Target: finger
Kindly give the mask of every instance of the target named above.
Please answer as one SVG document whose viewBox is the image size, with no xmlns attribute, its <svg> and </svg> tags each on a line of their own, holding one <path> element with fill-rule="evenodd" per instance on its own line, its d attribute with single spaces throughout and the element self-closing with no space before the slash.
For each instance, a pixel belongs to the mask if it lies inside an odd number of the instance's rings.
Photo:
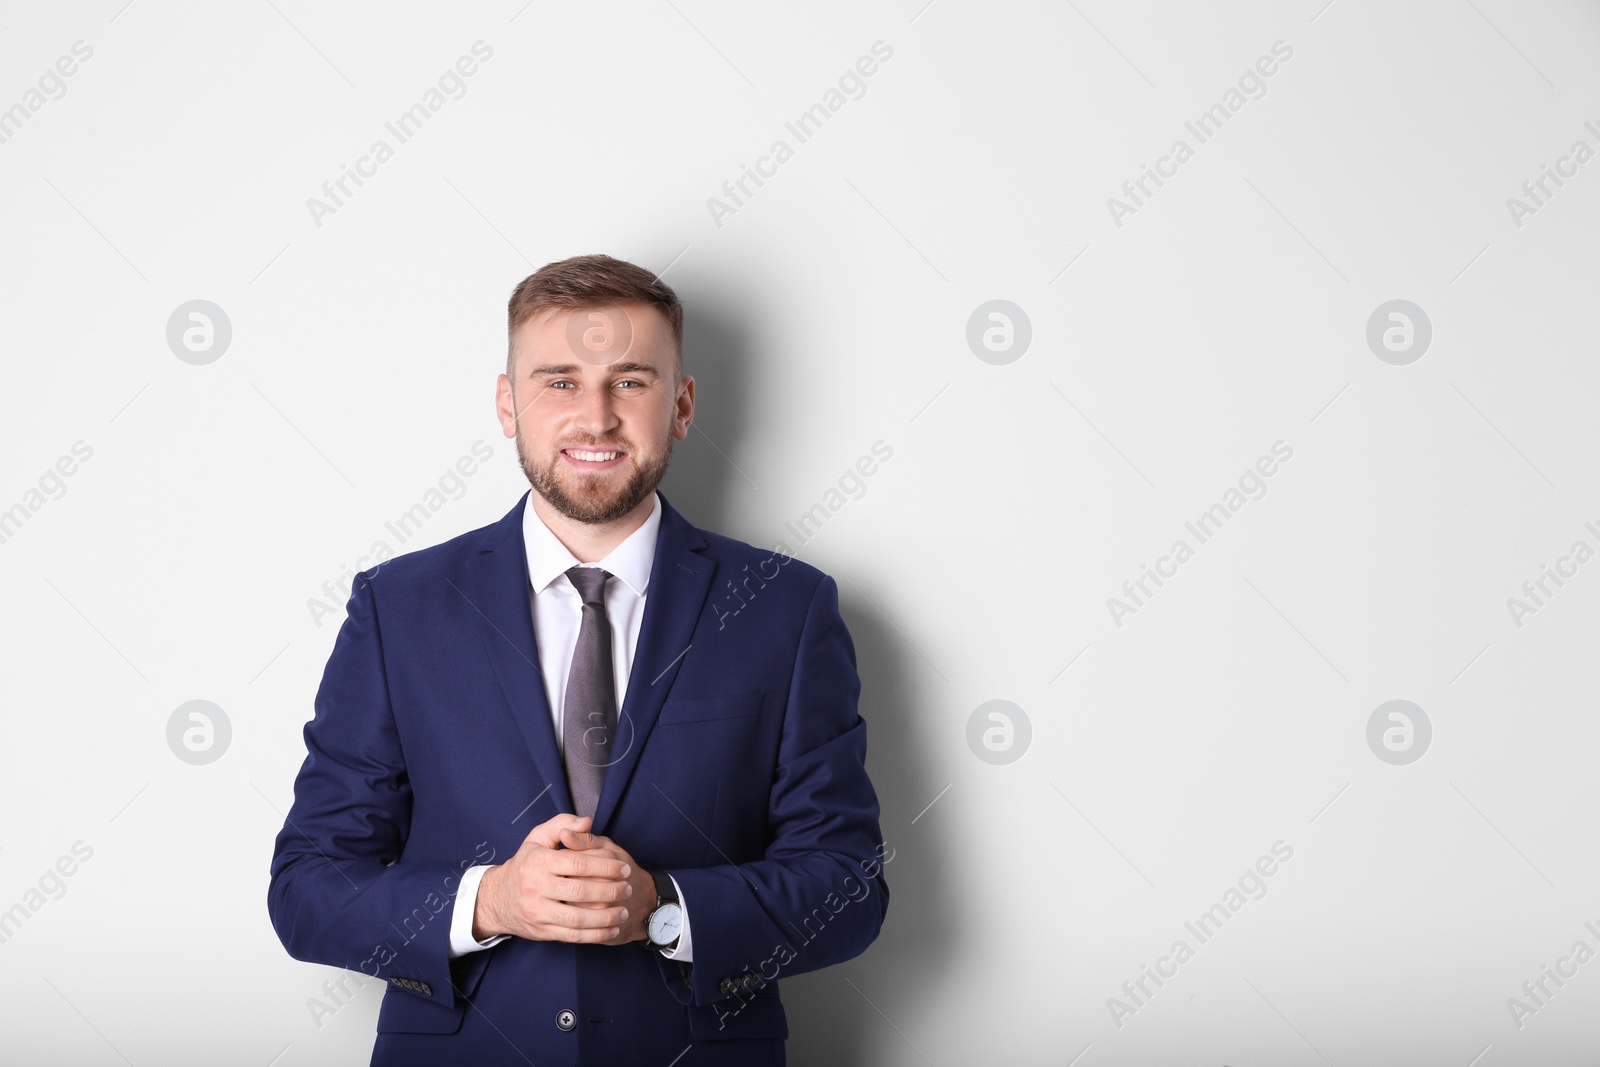
<svg viewBox="0 0 1600 1067">
<path fill-rule="evenodd" d="M 533 828 L 525 839 L 524 844 L 549 849 L 556 849 L 561 843 L 561 834 L 565 830 L 587 833 L 592 823 L 592 818 L 587 816 L 580 817 L 570 813 L 560 813 L 555 816 Z"/>
<path fill-rule="evenodd" d="M 609 849 L 588 850 L 560 850 L 545 855 L 549 862 L 544 866 L 563 875 L 585 875 L 607 878 L 627 877 L 633 868 L 626 853 Z"/>
<path fill-rule="evenodd" d="M 546 917 L 546 926 L 575 930 L 603 930 L 620 927 L 626 920 L 628 913 L 625 907 L 586 908 L 562 904 Z"/>
<path fill-rule="evenodd" d="M 549 856 L 545 868 L 556 876 L 616 880 L 627 879 L 632 873 L 632 866 L 618 856 L 590 851 L 566 850 Z"/>
<path fill-rule="evenodd" d="M 615 926 L 595 929 L 577 929 L 555 926 L 538 927 L 534 936 L 542 940 L 572 943 L 607 944 L 617 939 L 620 935 L 620 927 Z"/>
<path fill-rule="evenodd" d="M 618 902 L 628 900 L 632 895 L 631 883 L 620 880 L 596 880 L 569 878 L 555 878 L 545 894 L 550 899 L 566 902 Z"/>
</svg>

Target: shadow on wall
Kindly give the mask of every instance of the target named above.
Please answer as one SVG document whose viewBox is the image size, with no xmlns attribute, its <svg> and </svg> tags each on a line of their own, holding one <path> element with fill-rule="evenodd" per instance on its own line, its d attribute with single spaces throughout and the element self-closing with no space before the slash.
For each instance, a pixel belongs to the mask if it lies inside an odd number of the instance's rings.
<svg viewBox="0 0 1600 1067">
<path fill-rule="evenodd" d="M 885 1063 L 922 1063 L 922 1058 L 877 1010 L 895 1020 L 895 1007 L 923 1003 L 933 996 L 954 940 L 928 933 L 952 930 L 955 913 L 939 872 L 954 857 L 945 855 L 931 819 L 910 823 L 947 783 L 929 777 L 922 738 L 935 717 L 915 702 L 915 693 L 926 690 L 928 668 L 852 584 L 878 605 L 895 599 L 875 588 L 868 573 L 842 571 L 837 575 L 842 612 L 854 642 L 862 689 L 860 711 L 868 726 L 868 768 L 880 801 L 883 838 L 895 850 L 885 872 L 890 888 L 890 909 L 881 935 L 863 956 L 839 966 L 782 980 L 781 990 L 789 1022 L 788 1060 L 793 1066 L 878 1067 Z M 685 372 L 696 377 L 696 418 L 687 438 L 678 443 L 661 491 L 695 525 L 741 537 L 730 500 L 750 488 L 732 460 L 749 431 L 752 331 L 730 308 L 726 293 L 686 284 L 678 290 L 688 309 L 684 338 Z M 775 451 L 806 447 L 812 442 L 769 442 Z"/>
<path fill-rule="evenodd" d="M 734 455 L 746 434 L 750 372 L 748 360 L 753 349 L 745 323 L 722 313 L 716 293 L 697 294 L 687 285 L 678 291 L 687 308 L 684 331 L 684 372 L 695 378 L 696 410 L 688 435 L 683 441 L 674 442 L 672 460 L 659 489 L 675 508 L 697 526 L 738 537 L 731 528 L 730 497 L 741 489 L 749 489 L 744 477 L 727 457 Z"/>
<path fill-rule="evenodd" d="M 935 833 L 937 806 L 913 827 L 910 822 L 947 783 L 930 778 L 925 750 L 926 731 L 937 719 L 915 696 L 927 690 L 927 667 L 877 611 L 850 586 L 852 581 L 877 605 L 894 599 L 873 586 L 867 574 L 840 575 L 841 610 L 855 645 L 862 690 L 860 710 L 868 729 L 868 769 L 880 801 L 882 834 L 895 853 L 885 869 L 891 902 L 880 938 L 854 961 L 782 981 L 781 992 L 789 1020 L 788 1062 L 794 1067 L 882 1067 L 893 1064 L 924 1064 L 924 1058 L 890 1022 L 903 1027 L 903 1008 L 934 1000 L 954 947 L 956 914 L 941 870 L 955 859 Z"/>
</svg>

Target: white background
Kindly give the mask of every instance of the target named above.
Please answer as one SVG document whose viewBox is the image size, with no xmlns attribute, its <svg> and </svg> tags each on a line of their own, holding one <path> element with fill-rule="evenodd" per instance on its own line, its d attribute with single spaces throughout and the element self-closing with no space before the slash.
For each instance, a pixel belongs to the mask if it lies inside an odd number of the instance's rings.
<svg viewBox="0 0 1600 1067">
<path fill-rule="evenodd" d="M 1519 226 L 1506 202 L 1600 125 L 1600 7 L 1487 0 L 992 5 L 947 0 L 764 6 L 682 0 L 596 5 L 108 2 L 6 5 L 0 19 L 0 109 L 18 103 L 78 40 L 94 54 L 0 146 L 0 310 L 4 324 L 0 507 L 28 511 L 0 548 L 1 908 L 28 912 L 0 948 L 9 1063 L 297 1065 L 366 1062 L 381 989 L 375 981 L 320 1021 L 308 1005 L 335 971 L 290 960 L 266 920 L 267 868 L 344 598 L 319 625 L 309 606 L 481 439 L 496 454 L 404 549 L 495 521 L 527 486 L 491 412 L 510 288 L 544 262 L 602 250 L 660 271 L 687 304 L 686 359 L 701 405 L 662 490 L 696 524 L 794 553 L 836 576 L 858 653 L 893 896 L 882 938 L 856 961 L 784 982 L 794 1064 L 1522 1064 L 1572 1062 L 1599 1053 L 1600 962 L 1590 961 L 1520 1021 L 1506 1003 L 1581 940 L 1600 952 L 1600 861 L 1594 852 L 1598 563 L 1590 561 L 1518 626 L 1506 602 L 1597 525 L 1594 327 L 1600 160 L 1588 162 Z M 1253 499 L 1119 627 L 1106 605 L 1279 440 L 1294 451 Z M 480 39 L 494 55 L 338 211 L 315 220 L 307 205 Z M 1279 42 L 1293 55 L 1136 213 L 1114 220 L 1108 203 Z M 1434 733 L 1423 759 L 1395 767 L 1368 748 L 1368 717 L 1397 697 L 1424 708 Z M 167 347 L 167 317 L 194 298 L 225 309 L 234 337 L 216 362 L 191 366 Z M 1433 343 L 1409 366 L 1381 362 L 1364 337 L 1373 310 L 1397 298 L 1425 309 Z M 1013 363 L 981 361 L 966 343 L 968 316 L 994 298 L 1025 309 L 1033 342 Z M 233 731 L 222 758 L 194 767 L 168 748 L 168 718 L 195 698 L 221 706 Z M 1014 763 L 985 763 L 966 741 L 974 709 L 1001 698 L 1024 709 L 1032 742 Z M 1294 854 L 1206 945 L 1185 930 L 1280 840 Z M 785 531 L 881 439 L 894 455 L 805 545 Z M 784 130 L 880 40 L 894 53 L 805 145 Z M 783 137 L 795 155 L 732 214 L 715 219 L 706 202 Z M 1182 937 L 1195 956 L 1120 1020 L 1107 1002 Z M 27 495 L 78 440 L 93 450 L 55 499 Z M 80 840 L 93 854 L 58 883 L 45 875 Z"/>
</svg>

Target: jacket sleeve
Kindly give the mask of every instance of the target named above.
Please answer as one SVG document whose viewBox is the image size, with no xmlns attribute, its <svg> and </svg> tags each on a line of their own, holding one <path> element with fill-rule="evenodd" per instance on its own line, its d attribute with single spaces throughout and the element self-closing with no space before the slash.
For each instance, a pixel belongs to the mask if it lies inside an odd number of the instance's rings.
<svg viewBox="0 0 1600 1067">
<path fill-rule="evenodd" d="M 878 828 L 879 805 L 865 768 L 866 726 L 856 710 L 860 687 L 853 645 L 839 611 L 836 582 L 825 575 L 813 594 L 800 636 L 768 805 L 769 840 L 763 858 L 754 862 L 669 871 L 696 912 L 692 967 L 662 960 L 662 973 L 681 1000 L 703 1006 L 735 996 L 748 997 L 767 982 L 845 961 L 863 952 L 877 936 L 886 912 L 889 894 L 882 865 L 893 857 Z"/>
<path fill-rule="evenodd" d="M 450 1009 L 473 992 L 487 962 L 488 951 L 454 960 L 448 954 L 452 904 L 464 870 L 483 860 L 464 856 L 460 864 L 404 859 L 411 818 L 412 793 L 389 693 L 375 599 L 368 573 L 358 578 L 316 697 L 314 718 L 303 728 L 307 754 L 295 782 L 293 803 L 275 845 L 267 897 L 271 921 L 286 950 L 296 959 L 357 970 Z"/>
</svg>

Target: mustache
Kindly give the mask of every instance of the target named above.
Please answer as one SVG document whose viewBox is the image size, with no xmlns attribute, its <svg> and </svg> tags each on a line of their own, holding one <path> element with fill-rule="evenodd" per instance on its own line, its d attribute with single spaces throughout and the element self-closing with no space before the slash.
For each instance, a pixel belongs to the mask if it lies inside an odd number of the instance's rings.
<svg viewBox="0 0 1600 1067">
<path fill-rule="evenodd" d="M 558 446 L 558 451 L 571 448 L 592 451 L 632 451 L 631 447 L 625 441 L 619 440 L 591 442 L 573 442 Z"/>
</svg>

